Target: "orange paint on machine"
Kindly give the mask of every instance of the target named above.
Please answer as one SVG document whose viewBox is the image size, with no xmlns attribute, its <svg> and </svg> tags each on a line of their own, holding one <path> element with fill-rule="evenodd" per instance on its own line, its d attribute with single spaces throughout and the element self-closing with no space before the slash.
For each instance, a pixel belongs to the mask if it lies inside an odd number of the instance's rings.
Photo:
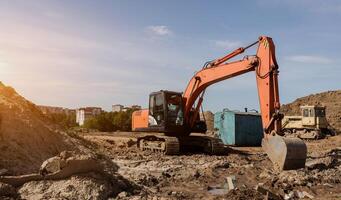
<svg viewBox="0 0 341 200">
<path fill-rule="evenodd" d="M 142 149 L 146 149 L 163 152 L 166 154 L 177 154 L 182 144 L 184 149 L 196 146 L 208 153 L 216 153 L 221 151 L 223 145 L 218 141 L 207 137 L 191 136 L 191 133 L 205 133 L 207 129 L 205 121 L 200 118 L 200 111 L 206 90 L 210 85 L 250 72 L 255 72 L 262 122 L 264 129 L 262 144 L 263 149 L 268 155 L 271 161 L 282 169 L 295 169 L 304 167 L 306 158 L 307 151 L 305 143 L 301 140 L 297 138 L 285 138 L 281 137 L 282 128 L 280 123 L 283 116 L 280 112 L 280 104 L 278 84 L 279 67 L 276 60 L 275 51 L 275 46 L 272 38 L 265 36 L 260 36 L 257 41 L 245 47 L 241 47 L 230 53 L 222 57 L 206 63 L 189 81 L 183 93 L 164 90 L 154 92 L 149 95 L 149 108 L 144 110 L 136 111 L 132 114 L 132 130 L 136 132 L 148 132 L 149 135 L 138 138 L 138 146 Z M 229 60 L 243 53 L 251 47 L 258 44 L 256 55 L 246 55 L 243 59 L 231 62 Z M 164 133 L 160 136 L 153 133 Z"/>
</svg>

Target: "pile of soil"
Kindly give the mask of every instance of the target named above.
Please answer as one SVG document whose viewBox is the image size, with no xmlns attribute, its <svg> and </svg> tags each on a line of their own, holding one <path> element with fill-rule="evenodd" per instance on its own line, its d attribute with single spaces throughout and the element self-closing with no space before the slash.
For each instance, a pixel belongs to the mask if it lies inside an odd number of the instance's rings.
<svg viewBox="0 0 341 200">
<path fill-rule="evenodd" d="M 48 158 L 53 156 L 64 150 L 73 150 L 77 148 L 68 136 L 58 131 L 58 127 L 56 125 L 49 122 L 35 105 L 21 96 L 11 87 L 6 86 L 0 82 L 0 148 L 1 152 L 0 157 L 0 169 L 7 171 L 7 174 L 15 175 L 29 173 L 37 171 L 41 163 Z"/>
<path fill-rule="evenodd" d="M 0 183 L 0 199 L 47 199 L 51 198 L 66 199 L 107 199 L 110 197 L 116 197 L 119 193 L 132 195 L 141 192 L 138 187 L 117 173 L 117 166 L 106 156 L 98 152 L 96 144 L 85 139 L 73 132 L 63 132 L 61 127 L 48 119 L 40 110 L 37 106 L 18 94 L 12 87 L 6 86 L 0 82 L 0 175 L 3 179 Z M 100 166 L 94 170 L 87 172 L 78 171 L 87 166 L 62 167 L 75 172 L 68 176 L 52 179 L 47 176 L 42 180 L 29 179 L 26 177 L 35 177 L 39 176 L 39 169 L 44 161 L 66 151 L 73 152 L 72 157 L 79 160 L 90 155 Z M 20 180 L 26 180 L 24 184 L 20 185 L 8 180 Z"/>
<path fill-rule="evenodd" d="M 341 90 L 338 90 L 334 91 L 330 91 L 314 94 L 296 99 L 295 101 L 289 104 L 282 105 L 281 110 L 285 115 L 301 115 L 300 110 L 300 106 L 305 105 L 319 105 L 326 106 L 326 115 L 328 122 L 331 127 L 332 128 L 339 133 L 341 133 Z"/>
</svg>

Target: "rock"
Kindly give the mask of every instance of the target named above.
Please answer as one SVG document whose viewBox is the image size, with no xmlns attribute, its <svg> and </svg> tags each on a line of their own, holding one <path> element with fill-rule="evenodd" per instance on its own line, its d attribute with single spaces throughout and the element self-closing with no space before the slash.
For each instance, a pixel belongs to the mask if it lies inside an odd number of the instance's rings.
<svg viewBox="0 0 341 200">
<path fill-rule="evenodd" d="M 41 173 L 44 177 L 47 173 L 48 174 L 54 173 L 60 171 L 61 167 L 61 160 L 62 160 L 59 156 L 55 156 L 55 157 L 50 158 L 43 162 L 40 169 L 40 175 Z"/>
<path fill-rule="evenodd" d="M 124 192 L 120 192 L 117 196 L 119 198 L 123 198 L 127 197 L 127 192 L 123 191 Z"/>
<path fill-rule="evenodd" d="M 120 148 L 125 148 L 126 147 L 126 143 L 125 143 L 121 141 L 120 141 L 117 143 L 117 147 Z"/>
<path fill-rule="evenodd" d="M 158 191 L 158 189 L 154 188 L 149 188 L 149 191 L 152 193 L 156 194 Z"/>
<path fill-rule="evenodd" d="M 264 195 L 267 195 L 265 196 L 269 199 L 279 200 L 283 198 L 280 197 L 280 195 L 274 193 L 268 189 L 267 189 L 260 184 L 258 184 L 255 189 L 260 193 Z"/>
<path fill-rule="evenodd" d="M 252 163 L 250 164 L 243 165 L 244 168 L 253 168 L 254 166 Z"/>
<path fill-rule="evenodd" d="M 271 175 L 267 172 L 269 171 L 263 171 L 259 176 L 259 178 L 266 178 L 267 179 L 271 177 Z"/>
<path fill-rule="evenodd" d="M 196 170 L 193 175 L 195 178 L 199 178 L 201 175 L 199 171 L 200 170 Z"/>
<path fill-rule="evenodd" d="M 228 187 L 228 190 L 234 190 L 235 188 L 234 183 L 236 180 L 235 176 L 230 176 L 226 178 L 227 183 Z"/>
<path fill-rule="evenodd" d="M 333 185 L 332 185 L 328 183 L 325 183 L 322 185 L 327 186 L 331 188 L 333 188 Z"/>
<path fill-rule="evenodd" d="M 218 160 L 220 161 L 216 161 L 212 164 L 212 168 L 229 168 L 230 167 L 230 163 L 227 161 L 222 161 Z"/>
<path fill-rule="evenodd" d="M 6 196 L 11 197 L 12 197 L 16 196 L 17 192 L 16 194 L 16 189 L 12 186 L 8 184 L 0 182 L 0 197 Z"/>
<path fill-rule="evenodd" d="M 314 198 L 314 196 L 305 191 L 303 191 L 304 196 L 309 198 L 312 199 Z"/>
<path fill-rule="evenodd" d="M 295 194 L 292 190 L 289 194 L 285 194 L 284 196 L 284 200 L 289 200 L 294 198 Z"/>
<path fill-rule="evenodd" d="M 58 180 L 62 179 L 67 178 L 73 175 L 91 172 L 95 172 L 104 173 L 103 163 L 96 159 L 93 155 L 77 154 L 76 153 L 69 157 L 65 161 L 61 156 L 57 156 L 50 158 L 43 162 L 40 169 L 39 173 L 30 174 L 15 176 L 0 176 L 0 181 L 17 187 L 31 181 L 50 180 Z"/>
<path fill-rule="evenodd" d="M 309 161 L 306 163 L 306 167 L 311 170 L 316 169 L 321 169 L 319 170 L 331 168 L 335 166 L 337 163 L 338 162 L 336 158 L 331 156 L 326 156 L 328 157 L 316 159 Z"/>
<path fill-rule="evenodd" d="M 116 187 L 104 177 L 100 175 L 93 174 L 89 174 L 85 176 L 73 176 L 68 179 L 64 180 L 50 181 L 52 180 L 34 181 L 26 183 L 18 190 L 19 196 L 22 199 L 91 199 L 95 200 L 106 199 L 113 194 L 117 194 L 122 191 L 121 189 Z M 115 181 L 113 176 L 111 180 Z"/>
<path fill-rule="evenodd" d="M 295 196 L 301 199 L 305 198 L 306 197 L 312 199 L 315 197 L 313 196 L 307 192 L 305 191 L 301 192 L 299 191 L 295 191 Z"/>
<path fill-rule="evenodd" d="M 136 141 L 135 141 L 131 139 L 127 142 L 127 147 L 130 147 L 136 144 Z"/>
</svg>

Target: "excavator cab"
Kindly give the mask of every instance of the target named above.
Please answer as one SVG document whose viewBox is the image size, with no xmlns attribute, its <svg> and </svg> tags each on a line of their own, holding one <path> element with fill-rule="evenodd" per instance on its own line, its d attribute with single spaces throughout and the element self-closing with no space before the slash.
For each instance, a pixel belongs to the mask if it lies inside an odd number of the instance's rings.
<svg viewBox="0 0 341 200">
<path fill-rule="evenodd" d="M 169 91 L 162 90 L 160 91 L 151 93 L 149 99 L 148 123 L 148 129 L 154 131 L 168 133 L 178 133 L 184 131 L 184 117 L 182 97 L 181 93 Z"/>
</svg>

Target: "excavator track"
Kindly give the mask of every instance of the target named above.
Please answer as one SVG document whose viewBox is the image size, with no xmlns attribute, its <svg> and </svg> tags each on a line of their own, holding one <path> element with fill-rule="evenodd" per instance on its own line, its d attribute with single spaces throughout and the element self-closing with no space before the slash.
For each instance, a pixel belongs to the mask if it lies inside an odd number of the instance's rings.
<svg viewBox="0 0 341 200">
<path fill-rule="evenodd" d="M 147 135 L 139 138 L 137 144 L 141 151 L 149 151 L 158 152 L 162 153 L 166 155 L 175 155 L 179 154 L 179 152 L 180 146 L 179 141 L 176 137 L 164 136 Z"/>
<path fill-rule="evenodd" d="M 180 150 L 183 152 L 196 152 L 205 153 L 213 155 L 218 155 L 224 153 L 224 145 L 220 139 L 206 136 L 189 136 L 185 137 L 181 137 L 179 138 L 180 142 Z"/>
<path fill-rule="evenodd" d="M 162 153 L 166 155 L 176 155 L 180 152 L 196 152 L 205 153 L 213 155 L 218 155 L 224 153 L 224 145 L 220 139 L 204 136 L 188 136 L 180 137 L 168 136 L 146 135 L 148 136 L 139 137 L 137 144 L 141 151 L 149 151 L 158 152 Z"/>
<path fill-rule="evenodd" d="M 211 153 L 215 155 L 217 154 L 221 154 L 225 152 L 225 148 L 223 142 L 222 143 L 221 139 L 215 138 L 211 138 L 212 149 Z"/>
</svg>

